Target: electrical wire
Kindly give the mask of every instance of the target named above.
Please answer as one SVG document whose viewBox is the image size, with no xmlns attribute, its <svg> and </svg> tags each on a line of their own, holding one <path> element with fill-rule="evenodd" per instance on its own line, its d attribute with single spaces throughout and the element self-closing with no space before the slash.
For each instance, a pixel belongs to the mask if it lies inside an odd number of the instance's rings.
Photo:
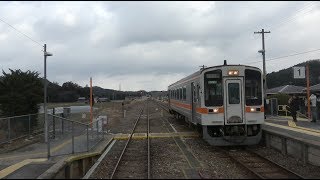
<svg viewBox="0 0 320 180">
<path fill-rule="evenodd" d="M 316 8 L 318 4 L 317 3 L 319 2 L 315 1 L 317 2 L 312 2 L 312 3 L 308 5 L 296 12 L 297 13 L 293 16 L 289 17 L 282 21 L 272 28 L 273 31 L 281 27 L 281 26 L 290 22 L 292 22 L 298 19 L 298 18 L 303 16 L 309 13 L 313 10 L 314 10 L 315 6 Z M 308 10 L 304 12 L 303 12 L 304 10 Z M 309 8 L 311 9 L 308 9 Z M 302 14 L 299 14 L 300 13 Z"/>
<path fill-rule="evenodd" d="M 308 51 L 298 53 L 287 55 L 274 58 L 272 58 L 264 61 L 271 61 L 284 58 L 288 57 L 295 56 L 303 54 L 305 54 L 313 52 L 320 51 L 320 47 L 319 49 L 316 49 Z M 260 62 L 263 62 L 261 61 L 257 61 L 253 62 L 246 63 L 248 64 L 252 64 Z"/>
<path fill-rule="evenodd" d="M 18 32 L 26 37 L 30 40 L 42 47 L 44 46 L 42 45 L 38 42 L 33 39 L 24 33 L 20 31 L 13 26 L 8 23 L 2 19 L 0 17 L 0 21 L 1 21 L 6 24 L 10 27 L 17 31 Z"/>
</svg>

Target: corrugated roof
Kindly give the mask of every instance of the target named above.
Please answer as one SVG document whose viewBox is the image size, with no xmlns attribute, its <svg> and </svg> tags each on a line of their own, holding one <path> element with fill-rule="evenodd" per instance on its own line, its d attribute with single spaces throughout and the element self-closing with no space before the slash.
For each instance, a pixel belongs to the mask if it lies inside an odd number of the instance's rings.
<svg viewBox="0 0 320 180">
<path fill-rule="evenodd" d="M 302 91 L 304 90 L 302 89 L 305 89 L 305 87 L 301 86 L 287 85 L 283 85 L 285 86 L 275 87 L 277 88 L 267 89 L 266 92 L 268 94 L 275 94 L 282 93 L 287 94 L 291 94 L 306 93 Z"/>
</svg>

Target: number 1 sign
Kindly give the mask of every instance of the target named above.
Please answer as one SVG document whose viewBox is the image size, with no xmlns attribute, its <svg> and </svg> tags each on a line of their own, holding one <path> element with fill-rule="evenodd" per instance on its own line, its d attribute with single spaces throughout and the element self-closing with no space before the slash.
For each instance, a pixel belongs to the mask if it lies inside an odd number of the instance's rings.
<svg viewBox="0 0 320 180">
<path fill-rule="evenodd" d="M 294 75 L 294 79 L 304 79 L 305 77 L 305 67 L 293 67 Z"/>
</svg>

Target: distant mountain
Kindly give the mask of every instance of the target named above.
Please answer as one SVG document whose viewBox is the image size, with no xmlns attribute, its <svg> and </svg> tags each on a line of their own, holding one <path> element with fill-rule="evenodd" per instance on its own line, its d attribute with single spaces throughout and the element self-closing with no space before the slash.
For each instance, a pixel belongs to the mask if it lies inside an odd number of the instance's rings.
<svg viewBox="0 0 320 180">
<path fill-rule="evenodd" d="M 285 85 L 291 85 L 302 86 L 306 87 L 306 79 L 294 79 L 293 76 L 293 68 L 291 67 L 298 66 L 305 66 L 307 62 L 302 62 L 304 63 L 300 63 L 288 68 L 280 70 L 280 71 L 267 74 L 267 85 L 268 89 Z M 307 61 L 309 65 L 310 73 L 310 86 L 320 83 L 320 61 L 318 58 L 317 60 L 313 60 Z"/>
</svg>

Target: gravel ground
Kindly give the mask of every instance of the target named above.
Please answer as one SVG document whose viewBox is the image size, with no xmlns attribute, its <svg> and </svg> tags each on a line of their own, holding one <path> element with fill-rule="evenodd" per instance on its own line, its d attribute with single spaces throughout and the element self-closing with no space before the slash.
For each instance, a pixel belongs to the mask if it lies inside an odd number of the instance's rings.
<svg viewBox="0 0 320 180">
<path fill-rule="evenodd" d="M 151 139 L 151 172 L 152 178 L 158 179 L 167 178 L 185 178 L 183 170 L 190 168 L 183 154 L 172 138 L 160 138 L 158 139 Z M 143 166 L 147 163 L 147 149 L 146 140 L 133 140 L 128 146 L 128 148 L 120 164 L 118 173 L 115 174 L 114 178 L 147 178 L 145 173 L 147 166 Z M 120 155 L 126 141 L 119 141 L 114 146 L 90 178 L 109 178 L 116 163 Z M 112 128 L 113 132 L 129 133 L 131 130 L 135 121 L 138 116 L 138 113 L 143 104 L 138 102 L 130 105 L 131 109 L 127 112 L 128 118 L 120 119 L 118 124 L 114 123 Z M 166 125 L 167 122 L 163 122 L 160 118 L 164 116 L 168 116 L 164 110 L 163 112 L 155 103 L 148 103 L 150 116 L 150 128 L 151 132 L 168 132 Z M 136 128 L 136 133 L 146 132 L 147 128 L 147 119 L 146 117 L 147 111 L 145 110 Z"/>
<path fill-rule="evenodd" d="M 254 149 L 253 150 L 261 155 L 266 158 L 281 165 L 298 174 L 301 175 L 306 178 L 314 178 L 319 179 L 320 177 L 320 167 L 311 165 L 309 164 L 305 165 L 304 166 L 302 161 L 297 159 L 290 156 L 286 156 L 282 155 L 279 151 L 263 146 L 259 146 Z"/>
<path fill-rule="evenodd" d="M 186 169 L 190 167 L 189 166 L 183 155 L 180 150 L 177 146 L 172 138 L 162 138 L 160 139 L 151 139 L 151 170 L 152 178 L 157 179 L 180 179 L 185 178 L 182 169 Z"/>
<path fill-rule="evenodd" d="M 131 132 L 136 119 L 137 119 L 138 115 L 138 111 L 142 106 L 143 102 L 136 102 L 136 101 L 129 104 L 123 109 L 126 109 L 126 116 L 127 117 L 123 118 L 123 113 L 121 105 L 121 103 L 118 103 L 119 106 L 115 106 L 115 108 L 110 107 L 105 110 L 105 111 L 108 115 L 108 123 L 107 128 L 109 133 L 114 133 L 112 134 L 121 133 L 129 133 Z"/>
<path fill-rule="evenodd" d="M 95 170 L 91 176 L 90 175 L 90 179 L 109 179 L 116 164 L 125 145 L 126 141 L 117 141 L 109 152 L 105 157 L 104 159 Z"/>
<path fill-rule="evenodd" d="M 251 172 L 231 159 L 218 148 L 211 146 L 202 139 L 198 138 L 184 138 L 183 140 L 194 155 L 199 161 L 201 165 L 200 172 L 204 178 L 231 179 L 246 179 L 257 178 Z M 167 179 L 186 178 L 183 172 L 186 169 L 190 168 L 188 163 L 183 154 L 172 138 L 156 138 L 151 140 L 151 170 L 152 178 L 157 179 Z M 108 114 L 108 129 L 113 133 L 130 133 L 134 123 L 138 116 L 138 110 L 142 107 L 144 102 L 135 101 L 125 106 L 127 118 L 122 117 L 121 103 L 116 104 L 115 107 L 109 107 L 104 109 Z M 252 149 L 268 159 L 272 160 L 305 177 L 310 178 L 320 178 L 320 167 L 310 165 L 304 166 L 302 162 L 292 157 L 284 156 L 279 152 L 262 146 L 253 146 Z M 172 115 L 165 111 L 154 103 L 149 102 L 150 124 L 150 129 L 151 133 L 167 133 L 169 128 L 171 132 L 173 132 L 167 122 L 162 120 L 167 118 L 170 124 L 179 132 L 185 132 L 196 131 L 188 127 L 187 123 L 183 120 L 174 119 Z M 123 148 L 126 141 L 118 141 L 111 150 L 90 178 L 109 178 Z M 137 132 L 146 132 L 147 119 L 146 117 L 147 111 L 144 111 L 141 122 L 137 127 Z M 137 144 L 137 148 L 130 153 L 132 157 L 139 153 L 146 154 L 146 146 Z M 130 173 L 118 178 L 145 178 L 141 174 L 134 175 L 133 172 L 126 171 Z M 145 162 L 141 160 L 136 161 L 132 160 L 131 165 L 126 167 L 133 169 L 138 165 L 143 166 Z M 144 155 L 139 156 L 137 157 L 144 157 Z"/>
<path fill-rule="evenodd" d="M 200 171 L 202 175 L 206 178 L 215 179 L 238 179 L 238 178 L 242 179 L 246 179 L 257 178 L 250 171 L 241 166 L 236 163 L 226 155 L 213 146 L 211 146 L 202 139 L 184 139 L 185 142 L 192 151 L 192 152 L 200 162 L 203 168 Z"/>
<path fill-rule="evenodd" d="M 148 164 L 147 145 L 147 140 L 135 140 L 137 141 L 132 141 L 129 143 L 120 163 L 116 172 L 114 175 L 115 180 L 116 179 L 126 179 L 130 178 L 143 179 L 147 179 L 148 175 L 147 173 L 148 171 L 148 167 L 147 162 Z"/>
</svg>

